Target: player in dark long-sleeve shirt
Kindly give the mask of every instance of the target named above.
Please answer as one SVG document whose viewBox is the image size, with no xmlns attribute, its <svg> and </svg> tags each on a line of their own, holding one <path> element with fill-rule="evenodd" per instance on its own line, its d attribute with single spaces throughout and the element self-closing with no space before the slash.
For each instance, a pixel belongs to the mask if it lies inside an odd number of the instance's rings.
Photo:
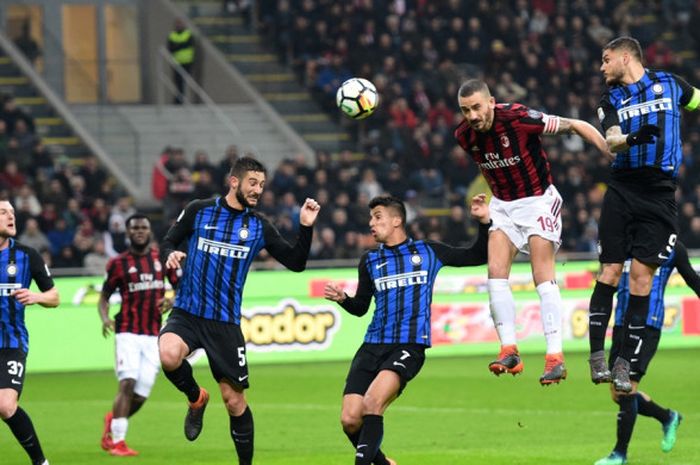
<svg viewBox="0 0 700 465">
<path fill-rule="evenodd" d="M 652 280 L 649 305 L 645 322 L 645 334 L 637 348 L 630 369 L 632 389 L 630 395 L 623 395 L 611 384 L 611 399 L 621 407 L 617 415 L 617 441 L 611 454 L 596 462 L 596 465 L 620 465 L 626 463 L 627 450 L 636 420 L 637 414 L 653 417 L 661 423 L 663 431 L 661 446 L 663 452 L 670 452 L 676 441 L 676 431 L 683 417 L 676 411 L 664 408 L 655 403 L 648 394 L 638 391 L 638 386 L 657 350 L 665 317 L 664 293 L 669 279 L 675 267 L 690 288 L 700 297 L 700 277 L 690 263 L 686 248 L 681 242 L 677 242 L 674 249 L 659 267 Z M 612 366 L 625 342 L 625 320 L 630 298 L 630 277 L 631 259 L 625 262 L 621 278 L 617 290 L 617 302 L 612 346 L 608 365 Z"/>
<path fill-rule="evenodd" d="M 191 366 L 184 358 L 197 348 L 203 348 L 207 354 L 212 374 L 219 384 L 223 400 L 230 416 L 230 431 L 241 465 L 251 464 L 253 455 L 253 418 L 243 392 L 249 386 L 245 343 L 240 326 L 242 292 L 250 265 L 262 248 L 292 271 L 304 271 L 312 237 L 312 228 L 320 208 L 314 199 L 307 199 L 301 208 L 299 237 L 293 246 L 283 239 L 275 227 L 253 210 L 262 193 L 266 177 L 266 168 L 253 158 L 243 157 L 232 167 L 229 179 L 229 191 L 225 197 L 194 201 L 188 205 L 168 232 L 162 244 L 167 268 L 180 268 L 184 259 L 183 274 L 178 286 L 174 308 L 159 338 L 160 358 L 166 377 L 187 396 L 190 404 L 185 421 L 185 434 L 188 440 L 194 441 L 201 431 L 204 411 L 209 398 L 207 391 L 199 387 L 193 377 Z M 175 249 L 188 240 L 187 254 Z"/>
<path fill-rule="evenodd" d="M 371 211 L 369 226 L 372 234 L 380 246 L 364 254 L 358 268 L 359 278 L 356 296 L 350 297 L 336 284 L 328 284 L 324 291 L 325 298 L 338 303 L 351 314 L 361 316 L 367 313 L 373 296 L 377 307 L 362 345 L 354 357 L 345 385 L 341 421 L 344 431 L 356 449 L 356 464 L 395 465 L 394 461 L 385 457 L 379 448 L 383 435 L 383 412 L 400 394 L 408 382 L 418 374 L 425 360 L 424 352 L 431 344 L 430 314 L 433 287 L 437 273 L 444 266 L 469 266 L 485 264 L 487 260 L 488 231 L 490 226 L 489 209 L 485 202 L 485 195 L 481 194 L 472 200 L 471 215 L 480 221 L 478 238 L 472 248 L 456 248 L 435 241 L 411 240 L 405 231 L 406 213 L 404 204 L 397 198 L 389 196 L 378 196 L 369 203 Z"/>
<path fill-rule="evenodd" d="M 28 414 L 18 404 L 25 380 L 27 354 L 29 347 L 28 331 L 25 325 L 25 310 L 27 306 L 37 304 L 43 307 L 56 307 L 59 303 L 59 295 L 48 268 L 36 250 L 15 241 L 16 229 L 15 212 L 10 202 L 3 200 L 0 204 L 0 417 L 6 423 L 17 440 L 27 453 L 33 465 L 48 465 L 32 422 Z M 37 285 L 41 292 L 36 292 L 29 289 L 32 279 Z M 4 464 L 7 451 L 3 451 L 2 455 Z"/>
</svg>

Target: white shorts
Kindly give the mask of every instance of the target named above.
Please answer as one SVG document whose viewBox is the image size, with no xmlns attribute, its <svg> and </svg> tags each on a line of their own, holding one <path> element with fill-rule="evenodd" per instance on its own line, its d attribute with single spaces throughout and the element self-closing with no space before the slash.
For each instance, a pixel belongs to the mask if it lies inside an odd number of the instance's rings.
<svg viewBox="0 0 700 465">
<path fill-rule="evenodd" d="M 529 254 L 529 247 L 528 240 L 530 236 L 539 236 L 554 243 L 555 253 L 561 244 L 561 211 L 563 203 L 561 196 L 554 185 L 550 185 L 543 195 L 527 197 L 511 201 L 506 201 L 493 197 L 490 202 L 490 215 L 493 222 L 490 231 L 500 230 L 504 232 L 520 252 Z"/>
<path fill-rule="evenodd" d="M 115 369 L 117 377 L 120 381 L 126 379 L 136 379 L 134 393 L 147 398 L 151 391 L 160 367 L 160 363 L 157 336 L 128 333 L 116 333 L 115 358 Z"/>
</svg>

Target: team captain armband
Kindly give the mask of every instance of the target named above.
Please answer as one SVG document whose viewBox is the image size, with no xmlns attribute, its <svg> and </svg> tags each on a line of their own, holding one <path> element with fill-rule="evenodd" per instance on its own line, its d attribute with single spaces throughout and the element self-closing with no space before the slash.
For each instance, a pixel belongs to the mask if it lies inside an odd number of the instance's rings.
<svg viewBox="0 0 700 465">
<path fill-rule="evenodd" d="M 692 96 L 690 100 L 684 107 L 685 109 L 690 110 L 696 110 L 700 105 L 700 90 L 696 88 L 693 87 L 693 92 Z"/>
<path fill-rule="evenodd" d="M 560 117 L 555 115 L 551 115 L 543 114 L 543 121 L 545 125 L 544 129 L 542 133 L 551 135 L 556 134 L 559 129 L 560 123 Z"/>
</svg>

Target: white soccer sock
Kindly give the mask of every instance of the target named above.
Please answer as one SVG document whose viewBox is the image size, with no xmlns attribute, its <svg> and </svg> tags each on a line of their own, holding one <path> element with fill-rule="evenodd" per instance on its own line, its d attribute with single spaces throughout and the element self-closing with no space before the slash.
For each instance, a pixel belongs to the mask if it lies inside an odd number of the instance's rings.
<svg viewBox="0 0 700 465">
<path fill-rule="evenodd" d="M 121 441 L 125 440 L 126 435 L 128 426 L 128 419 L 124 417 L 122 418 L 113 418 L 111 423 L 111 427 L 112 439 L 115 444 Z"/>
<path fill-rule="evenodd" d="M 507 279 L 488 279 L 488 288 L 491 314 L 500 340 L 502 345 L 516 345 L 515 322 L 515 304 L 510 286 Z"/>
<path fill-rule="evenodd" d="M 561 314 L 562 302 L 559 288 L 555 281 L 548 281 L 538 285 L 536 289 L 540 298 L 540 304 L 542 325 L 547 347 L 546 354 L 562 353 L 562 318 Z"/>
</svg>

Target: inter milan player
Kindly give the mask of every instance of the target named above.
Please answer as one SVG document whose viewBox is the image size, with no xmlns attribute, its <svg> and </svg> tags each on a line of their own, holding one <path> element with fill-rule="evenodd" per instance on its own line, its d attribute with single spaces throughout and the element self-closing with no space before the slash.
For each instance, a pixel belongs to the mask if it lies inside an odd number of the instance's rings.
<svg viewBox="0 0 700 465">
<path fill-rule="evenodd" d="M 617 416 L 617 441 L 611 454 L 597 461 L 595 465 L 622 465 L 626 463 L 628 447 L 636 420 L 637 414 L 653 417 L 661 423 L 663 432 L 661 446 L 662 452 L 670 452 L 676 441 L 676 432 L 683 417 L 676 411 L 664 408 L 655 403 L 648 394 L 638 391 L 638 385 L 655 353 L 660 339 L 665 317 L 664 297 L 666 286 L 675 267 L 691 289 L 700 297 L 700 278 L 693 268 L 689 261 L 687 250 L 681 242 L 677 242 L 674 249 L 660 266 L 654 276 L 651 288 L 648 311 L 645 322 L 644 341 L 632 360 L 630 370 L 632 390 L 630 395 L 621 395 L 611 384 L 611 394 L 613 401 L 619 404 L 619 412 Z M 630 298 L 629 279 L 631 260 L 627 260 L 617 290 L 617 302 L 613 332 L 613 343 L 608 364 L 612 366 L 619 352 L 624 345 L 625 325 L 625 318 Z"/>
<path fill-rule="evenodd" d="M 330 283 L 324 289 L 325 298 L 338 303 L 351 314 L 361 316 L 367 312 L 373 296 L 376 308 L 363 342 L 352 362 L 345 384 L 341 418 L 343 429 L 356 450 L 355 465 L 395 465 L 394 461 L 385 457 L 380 448 L 383 435 L 383 414 L 390 404 L 401 394 L 407 383 L 417 375 L 425 360 L 425 350 L 431 346 L 431 306 L 433 287 L 438 271 L 444 266 L 465 266 L 485 264 L 487 260 L 487 239 L 490 222 L 485 193 L 472 198 L 471 215 L 481 223 L 477 240 L 471 248 L 458 248 L 434 241 L 413 240 L 406 235 L 406 206 L 397 198 L 390 196 L 379 196 L 370 201 L 370 232 L 380 247 L 365 252 L 358 266 L 359 281 L 355 297 L 350 297 L 337 285 Z"/>
<path fill-rule="evenodd" d="M 194 379 L 191 366 L 185 358 L 194 349 L 203 348 L 207 355 L 213 377 L 218 383 L 224 403 L 230 417 L 230 433 L 236 448 L 240 465 L 251 465 L 253 456 L 253 418 L 243 392 L 250 386 L 245 343 L 240 326 L 243 287 L 252 261 L 262 248 L 290 270 L 299 272 L 305 269 L 312 237 L 312 228 L 320 208 L 315 200 L 307 198 L 300 209 L 300 231 L 296 243 L 292 245 L 285 241 L 273 225 L 254 211 L 263 190 L 266 178 L 266 168 L 255 159 L 244 157 L 236 161 L 230 172 L 228 192 L 226 196 L 208 200 L 197 200 L 188 205 L 168 232 L 162 246 L 167 258 L 166 265 L 169 269 L 184 266 L 183 275 L 178 287 L 173 311 L 161 333 L 159 341 L 161 363 L 167 378 L 188 397 L 189 407 L 185 422 L 185 436 L 192 442 L 201 433 L 204 411 L 210 396 Z M 188 240 L 187 254 L 175 249 Z"/>
<path fill-rule="evenodd" d="M 137 456 L 137 452 L 127 446 L 125 440 L 129 418 L 141 408 L 151 392 L 159 369 L 159 361 L 157 337 L 161 328 L 162 309 L 167 307 L 165 299 L 165 275 L 174 287 L 177 282 L 177 270 L 166 271 L 160 260 L 158 248 L 151 246 L 151 228 L 149 219 L 143 214 L 135 214 L 126 219 L 126 230 L 129 241 L 129 249 L 109 261 L 106 268 L 106 277 L 98 303 L 98 309 L 102 322 L 102 333 L 106 337 L 111 331 L 115 332 L 116 375 L 119 381 L 118 393 L 115 397 L 112 410 L 106 414 L 101 446 L 113 456 Z M 121 296 L 121 308 L 114 320 L 109 316 L 109 299 L 117 289 Z"/>
<path fill-rule="evenodd" d="M 56 307 L 59 303 L 59 295 L 51 277 L 49 270 L 40 255 L 36 250 L 15 241 L 16 231 L 15 212 L 9 201 L 0 201 L 0 416 L 29 456 L 33 465 L 48 465 L 32 422 L 29 416 L 18 404 L 24 383 L 28 345 L 28 333 L 25 323 L 25 306 L 38 304 L 44 307 Z M 33 279 L 41 292 L 28 290 Z"/>
<path fill-rule="evenodd" d="M 677 206 L 675 198 L 676 180 L 682 160 L 680 129 L 681 108 L 696 110 L 700 104 L 700 91 L 671 73 L 644 69 L 642 62 L 642 51 L 638 41 L 630 37 L 619 37 L 603 47 L 601 71 L 609 88 L 602 96 L 598 113 L 610 150 L 617 154 L 612 166 L 612 177 L 604 198 L 599 225 L 600 257 L 601 269 L 591 298 L 589 310 L 590 365 L 592 381 L 596 383 L 612 381 L 619 392 L 631 392 L 630 363 L 634 352 L 643 340 L 653 278 L 656 269 L 670 257 L 677 240 Z M 611 371 L 607 367 L 604 350 L 604 339 L 612 308 L 612 299 L 622 273 L 623 265 L 628 257 L 632 258 L 629 275 L 629 300 L 626 316 L 624 341 Z"/>
<path fill-rule="evenodd" d="M 515 304 L 508 280 L 513 260 L 518 252 L 530 254 L 533 279 L 540 299 L 541 317 L 547 345 L 544 374 L 539 378 L 542 385 L 557 383 L 567 376 L 562 348 L 561 308 L 562 304 L 555 274 L 555 254 L 560 244 L 562 198 L 553 183 L 549 162 L 542 146 L 541 136 L 575 133 L 598 148 L 605 156 L 610 156 L 603 138 L 594 127 L 583 121 L 544 114 L 519 104 L 497 104 L 484 81 L 474 79 L 466 82 L 460 87 L 458 96 L 459 106 L 465 118 L 455 131 L 455 136 L 459 144 L 478 164 L 493 193 L 489 211 L 493 220 L 488 241 L 488 286 L 491 312 L 501 344 L 499 356 L 488 367 L 495 374 L 510 373 L 514 375 L 522 371 L 523 365 L 518 352 L 515 329 Z"/>
</svg>

